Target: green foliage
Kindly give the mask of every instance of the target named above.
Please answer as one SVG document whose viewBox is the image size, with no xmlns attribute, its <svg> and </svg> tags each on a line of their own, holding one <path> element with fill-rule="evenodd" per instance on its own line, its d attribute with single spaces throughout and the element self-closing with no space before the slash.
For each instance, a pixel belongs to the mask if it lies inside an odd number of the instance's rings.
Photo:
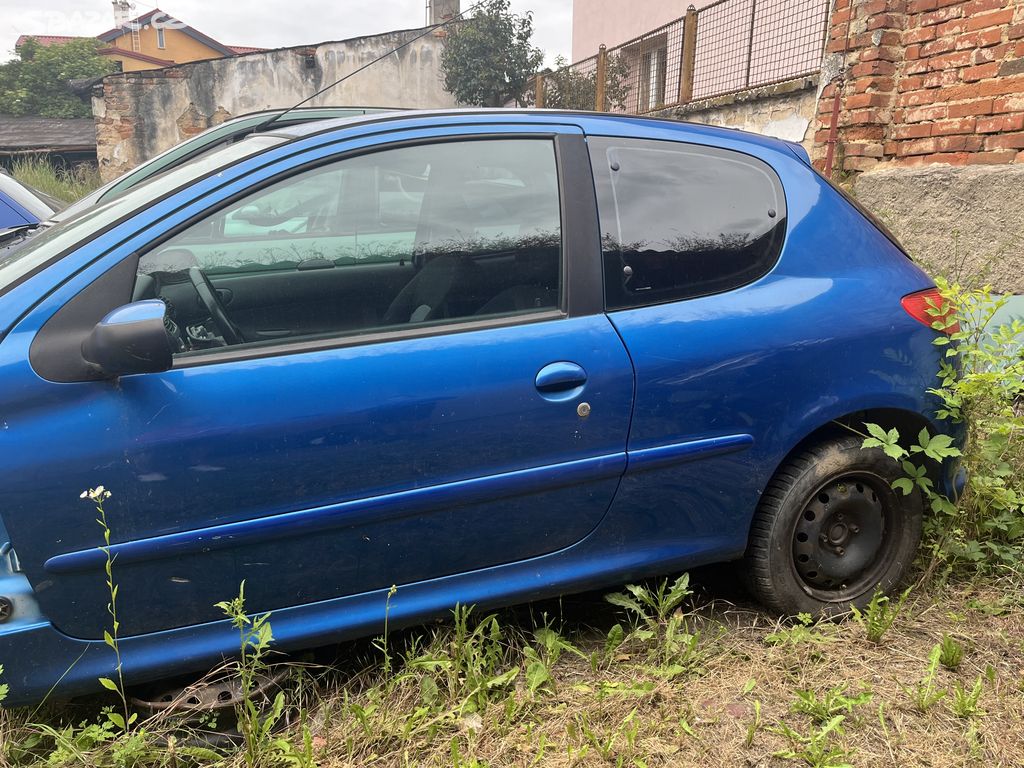
<svg viewBox="0 0 1024 768">
<path fill-rule="evenodd" d="M 965 719 L 972 719 L 985 714 L 980 705 L 980 699 L 983 691 L 984 677 L 980 675 L 969 690 L 958 680 L 954 685 L 953 695 L 950 701 L 950 708 L 955 716 Z"/>
<path fill-rule="evenodd" d="M 238 677 L 240 684 L 240 701 L 236 708 L 238 732 L 242 733 L 245 765 L 249 768 L 276 765 L 304 767 L 312 764 L 311 748 L 308 726 L 303 727 L 303 750 L 298 749 L 286 738 L 275 736 L 275 730 L 281 725 L 286 703 L 284 691 L 278 691 L 267 707 L 256 695 L 261 679 L 267 674 L 269 666 L 266 660 L 271 651 L 273 636 L 269 613 L 251 616 L 247 614 L 245 606 L 244 580 L 240 585 L 238 596 L 229 601 L 223 601 L 216 604 L 239 633 L 239 658 L 231 669 Z"/>
<path fill-rule="evenodd" d="M 936 684 L 936 678 L 940 664 L 941 648 L 937 643 L 930 652 L 928 664 L 924 678 L 912 688 L 904 687 L 905 692 L 910 696 L 915 707 L 919 712 L 924 713 L 946 696 L 946 692 L 938 688 Z"/>
<path fill-rule="evenodd" d="M 62 45 L 43 46 L 30 38 L 19 49 L 20 58 L 0 65 L 0 113 L 20 116 L 31 115 L 60 118 L 92 117 L 91 104 L 72 93 L 67 85 L 70 80 L 91 78 L 113 73 L 115 63 L 98 55 L 97 51 L 105 45 L 98 40 L 84 39 L 71 41 Z"/>
<path fill-rule="evenodd" d="M 670 616 L 692 592 L 689 587 L 689 574 L 683 574 L 674 581 L 669 588 L 667 579 L 662 581 L 653 589 L 635 585 L 626 585 L 629 594 L 619 593 L 612 593 L 605 596 L 605 601 L 624 609 L 653 628 L 666 622 Z"/>
<path fill-rule="evenodd" d="M 771 730 L 787 738 L 790 742 L 790 748 L 775 753 L 775 756 L 786 759 L 800 761 L 813 768 L 853 768 L 848 761 L 849 756 L 848 751 L 835 743 L 835 737 L 843 735 L 842 725 L 845 719 L 843 715 L 837 715 L 806 735 L 799 732 L 782 722 Z"/>
<path fill-rule="evenodd" d="M 510 0 L 483 0 L 477 7 L 472 18 L 449 27 L 440 63 L 444 86 L 460 103 L 471 106 L 500 107 L 512 100 L 519 106 L 528 103 L 528 91 L 544 58 L 542 51 L 532 45 L 533 25 L 531 12 L 521 15 L 510 12 Z"/>
<path fill-rule="evenodd" d="M 115 658 L 116 681 L 105 677 L 99 678 L 99 682 L 104 688 L 117 694 L 121 701 L 122 712 L 107 711 L 107 721 L 121 732 L 128 732 L 137 718 L 137 713 L 130 712 L 123 679 L 119 637 L 120 623 L 117 612 L 117 597 L 120 589 L 113 576 L 114 557 L 111 551 L 111 530 L 108 523 L 104 504 L 113 495 L 101 485 L 82 492 L 80 498 L 90 501 L 93 505 L 97 514 L 97 522 L 102 530 L 104 543 L 99 548 L 105 557 L 105 575 L 109 598 L 106 609 L 111 619 L 111 628 L 103 633 L 104 642 L 113 651 Z"/>
<path fill-rule="evenodd" d="M 904 494 L 920 491 L 931 509 L 925 521 L 925 540 L 931 555 L 929 574 L 940 568 L 985 570 L 1018 565 L 1024 555 L 1024 323 L 1018 319 L 996 327 L 995 318 L 1007 298 L 993 296 L 990 287 L 968 288 L 938 279 L 943 301 L 933 302 L 927 312 L 934 319 L 933 328 L 943 332 L 933 342 L 944 351 L 938 374 L 939 385 L 928 392 L 939 402 L 936 416 L 967 432 L 961 448 L 953 447 L 951 437 L 920 432 L 915 443 L 907 447 L 898 431 L 869 423 L 864 448 L 878 447 L 901 464 L 905 474 L 892 485 Z M 938 461 L 959 457 L 968 480 L 962 497 L 950 498 L 936 490 L 930 475 Z"/>
<path fill-rule="evenodd" d="M 879 644 L 900 614 L 910 595 L 910 587 L 902 593 L 898 601 L 894 603 L 878 588 L 873 594 L 867 606 L 862 610 L 851 604 L 851 609 L 854 619 L 863 629 L 868 640 L 873 643 Z"/>
<path fill-rule="evenodd" d="M 952 671 L 957 670 L 963 660 L 964 652 L 964 648 L 960 643 L 948 634 L 944 634 L 943 638 L 939 645 L 940 649 L 940 662 L 942 666 Z"/>
<path fill-rule="evenodd" d="M 829 623 L 816 625 L 813 617 L 806 613 L 799 613 L 791 626 L 780 626 L 776 631 L 765 636 L 764 641 L 766 645 L 792 648 L 821 645 L 835 641 L 835 626 Z"/>
<path fill-rule="evenodd" d="M 95 165 L 81 164 L 69 169 L 54 166 L 44 156 L 29 156 L 16 159 L 12 167 L 12 175 L 21 182 L 60 201 L 68 203 L 75 201 L 98 188 L 102 183 Z"/>
<path fill-rule="evenodd" d="M 555 60 L 555 71 L 544 77 L 544 106 L 548 108 L 574 110 L 595 110 L 597 106 L 597 69 L 586 72 L 572 66 L 563 57 L 559 56 Z M 605 110 L 618 111 L 624 109 L 629 93 L 628 79 L 630 70 L 628 62 L 624 56 L 609 54 L 606 61 L 605 92 Z"/>
<path fill-rule="evenodd" d="M 846 685 L 841 685 L 824 692 L 820 697 L 812 690 L 797 691 L 797 700 L 790 705 L 791 712 L 807 714 L 817 723 L 823 725 L 829 722 L 837 715 L 851 715 L 855 707 L 870 703 L 872 696 L 870 692 L 862 692 L 854 696 L 848 696 Z"/>
</svg>

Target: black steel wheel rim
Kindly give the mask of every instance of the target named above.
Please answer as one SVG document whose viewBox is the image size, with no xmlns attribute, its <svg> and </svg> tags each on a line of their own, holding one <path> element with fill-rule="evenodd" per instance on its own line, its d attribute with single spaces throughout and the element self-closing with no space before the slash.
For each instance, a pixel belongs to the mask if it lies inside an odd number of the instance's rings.
<svg viewBox="0 0 1024 768">
<path fill-rule="evenodd" d="M 803 589 L 815 598 L 828 602 L 844 602 L 876 587 L 887 569 L 898 542 L 896 518 L 899 512 L 898 500 L 888 481 L 876 475 L 858 472 L 843 474 L 827 481 L 805 499 L 795 520 L 792 535 L 792 563 L 795 574 Z"/>
</svg>

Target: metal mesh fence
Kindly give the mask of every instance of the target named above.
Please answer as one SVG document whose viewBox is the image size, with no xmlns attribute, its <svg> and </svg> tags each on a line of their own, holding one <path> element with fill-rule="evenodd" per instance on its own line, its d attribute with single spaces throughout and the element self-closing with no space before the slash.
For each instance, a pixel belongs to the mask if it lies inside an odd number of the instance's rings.
<svg viewBox="0 0 1024 768">
<path fill-rule="evenodd" d="M 721 0 L 699 10 L 696 43 L 693 94 L 694 98 L 706 98 L 783 81 L 814 73 L 819 69 L 830 3 L 826 0 Z"/>
<path fill-rule="evenodd" d="M 688 17 L 684 17 L 592 57 L 538 77 L 538 92 L 543 91 L 542 103 L 544 107 L 642 114 L 698 99 L 707 98 L 805 76 L 819 70 L 831 0 L 717 0 Z M 692 27 L 687 38 L 687 23 Z M 692 41 L 687 51 L 686 40 Z"/>
</svg>

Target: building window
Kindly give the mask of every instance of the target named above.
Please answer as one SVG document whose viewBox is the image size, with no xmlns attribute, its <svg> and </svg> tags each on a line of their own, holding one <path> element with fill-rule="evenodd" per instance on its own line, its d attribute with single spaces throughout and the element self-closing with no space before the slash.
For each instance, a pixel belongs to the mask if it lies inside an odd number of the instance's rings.
<svg viewBox="0 0 1024 768">
<path fill-rule="evenodd" d="M 649 111 L 657 108 L 665 103 L 665 94 L 667 67 L 667 47 L 661 46 L 648 51 L 642 54 L 640 60 L 640 83 L 641 87 L 640 100 L 640 111 Z"/>
<path fill-rule="evenodd" d="M 157 35 L 157 42 L 159 50 L 165 48 L 165 30 L 161 27 L 156 29 Z"/>
</svg>

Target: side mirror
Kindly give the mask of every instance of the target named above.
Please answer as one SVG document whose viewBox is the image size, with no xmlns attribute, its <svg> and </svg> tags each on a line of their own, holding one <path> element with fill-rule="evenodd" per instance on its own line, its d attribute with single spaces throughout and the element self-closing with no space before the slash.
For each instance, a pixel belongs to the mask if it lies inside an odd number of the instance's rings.
<svg viewBox="0 0 1024 768">
<path fill-rule="evenodd" d="M 164 323 L 166 307 L 163 301 L 153 299 L 135 302 L 113 310 L 97 324 L 82 344 L 82 354 L 87 361 L 97 366 L 105 374 L 111 377 L 133 374 L 160 372 L 170 369 L 172 362 L 172 348 Z"/>
</svg>

